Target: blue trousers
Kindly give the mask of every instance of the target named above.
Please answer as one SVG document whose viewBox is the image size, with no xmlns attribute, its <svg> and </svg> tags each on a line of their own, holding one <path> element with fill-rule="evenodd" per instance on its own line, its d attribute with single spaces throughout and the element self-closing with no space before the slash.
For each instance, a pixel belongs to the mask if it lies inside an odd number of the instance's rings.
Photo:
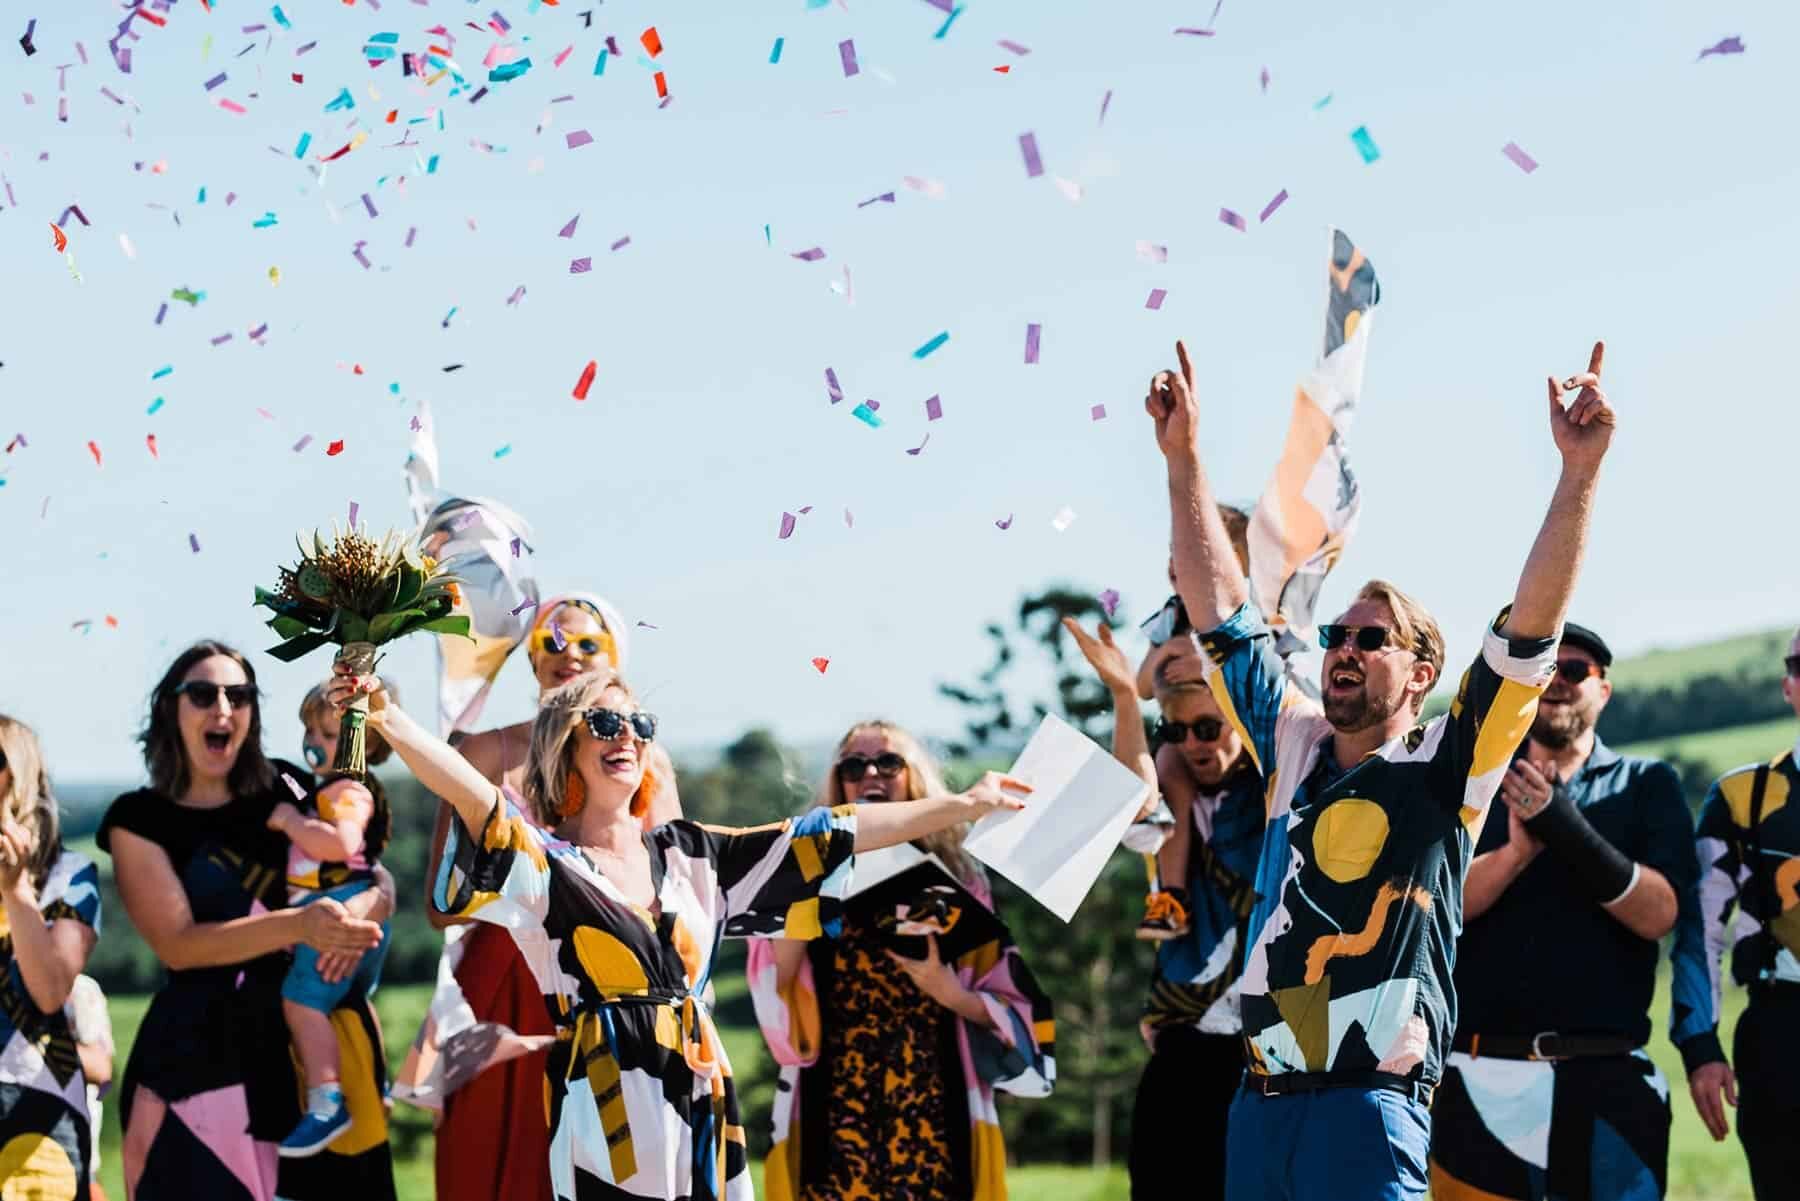
<svg viewBox="0 0 1800 1201">
<path fill-rule="evenodd" d="M 1231 1107 L 1227 1135 L 1226 1194 L 1230 1201 L 1418 1201 L 1426 1197 L 1430 1123 L 1428 1108 L 1401 1094 L 1384 1090 L 1342 1088 L 1272 1097 L 1241 1089 Z"/>
</svg>

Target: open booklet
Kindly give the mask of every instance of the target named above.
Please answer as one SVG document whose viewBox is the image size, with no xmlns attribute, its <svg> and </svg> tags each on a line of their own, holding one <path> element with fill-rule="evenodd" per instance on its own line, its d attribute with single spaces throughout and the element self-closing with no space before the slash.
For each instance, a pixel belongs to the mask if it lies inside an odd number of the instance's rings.
<svg viewBox="0 0 1800 1201">
<path fill-rule="evenodd" d="M 966 890 L 939 858 L 908 843 L 858 855 L 846 909 L 876 930 L 898 955 L 922 959 L 928 955 L 926 935 L 936 935 L 940 958 L 949 963 L 973 948 L 1003 936 L 1004 926 L 980 900 Z"/>
<path fill-rule="evenodd" d="M 1008 774 L 1031 786 L 1024 810 L 991 812 L 974 825 L 964 845 L 968 852 L 1029 893 L 1066 923 L 1089 892 L 1148 795 L 1148 786 L 1139 776 L 1116 761 L 1109 752 L 1054 714 L 1046 715 Z"/>
</svg>

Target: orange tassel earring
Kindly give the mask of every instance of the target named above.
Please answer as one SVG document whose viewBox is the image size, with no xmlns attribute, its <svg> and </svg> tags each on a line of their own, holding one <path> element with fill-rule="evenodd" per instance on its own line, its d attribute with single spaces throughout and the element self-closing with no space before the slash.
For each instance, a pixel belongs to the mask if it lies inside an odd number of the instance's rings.
<svg viewBox="0 0 1800 1201">
<path fill-rule="evenodd" d="M 565 792 L 559 812 L 561 817 L 566 820 L 579 814 L 585 806 L 586 800 L 585 782 L 577 772 L 570 771 L 567 777 Z"/>
<path fill-rule="evenodd" d="M 629 811 L 633 817 L 641 818 L 647 813 L 657 794 L 659 786 L 658 778 L 654 772 L 646 768 L 642 774 L 639 788 L 630 802 Z"/>
</svg>

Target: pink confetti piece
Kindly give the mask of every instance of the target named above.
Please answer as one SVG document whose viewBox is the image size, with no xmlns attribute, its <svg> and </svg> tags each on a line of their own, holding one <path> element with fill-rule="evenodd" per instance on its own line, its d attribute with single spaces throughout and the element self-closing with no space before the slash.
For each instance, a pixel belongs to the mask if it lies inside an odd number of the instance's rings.
<svg viewBox="0 0 1800 1201">
<path fill-rule="evenodd" d="M 860 73 L 853 40 L 847 39 L 841 42 L 838 45 L 844 78 L 852 77 Z"/>
<path fill-rule="evenodd" d="M 854 520 L 851 510 L 846 507 L 844 511 L 844 519 L 847 528 L 853 528 L 854 524 Z"/>
<path fill-rule="evenodd" d="M 1168 292 L 1164 289 L 1156 288 L 1151 290 L 1145 304 L 1145 308 L 1149 310 L 1160 310 Z"/>
<path fill-rule="evenodd" d="M 592 265 L 591 256 L 586 256 L 570 260 L 569 271 L 570 275 L 590 273 Z"/>
<path fill-rule="evenodd" d="M 409 431 L 417 432 L 423 429 L 422 424 L 416 415 L 409 420 Z"/>
<path fill-rule="evenodd" d="M 559 231 L 557 236 L 562 238 L 569 239 L 573 237 L 580 217 L 579 212 L 567 222 Z"/>
<path fill-rule="evenodd" d="M 1502 149 L 1502 153 L 1525 173 L 1529 174 L 1535 171 L 1538 166 L 1537 161 L 1515 143 L 1509 141 Z"/>
<path fill-rule="evenodd" d="M 631 237 L 627 235 L 611 243 L 609 250 L 615 252 L 623 248 L 631 243 Z"/>
<path fill-rule="evenodd" d="M 270 421 L 274 421 L 275 417 L 271 412 L 258 406 L 255 410 L 263 419 Z"/>
<path fill-rule="evenodd" d="M 921 443 L 916 448 L 908 448 L 906 451 L 907 455 L 916 457 L 921 454 L 929 440 L 930 434 L 927 433 Z"/>
<path fill-rule="evenodd" d="M 946 193 L 946 189 L 944 184 L 937 180 L 923 177 L 905 176 L 902 181 L 906 187 L 934 199 L 941 199 Z"/>
<path fill-rule="evenodd" d="M 1029 365 L 1039 363 L 1041 328 L 1041 323 L 1028 323 L 1026 333 L 1024 352 L 1024 363 Z"/>
<path fill-rule="evenodd" d="M 1288 193 L 1286 189 L 1281 189 L 1264 207 L 1259 214 L 1259 223 L 1265 222 L 1288 200 Z"/>
<path fill-rule="evenodd" d="M 1024 56 L 1030 54 L 1030 49 L 1015 41 L 1007 39 L 1000 39 L 997 44 L 1002 48 L 1018 56 Z"/>
<path fill-rule="evenodd" d="M 565 135 L 566 148 L 573 149 L 591 144 L 595 139 L 584 129 L 572 131 Z"/>
<path fill-rule="evenodd" d="M 570 56 L 574 47 L 572 43 L 553 58 L 553 67 L 560 68 Z"/>
<path fill-rule="evenodd" d="M 1109 620 L 1114 617 L 1119 606 L 1121 597 L 1117 590 L 1109 588 L 1102 591 L 1097 598 L 1104 614 Z"/>
<path fill-rule="evenodd" d="M 925 400 L 925 409 L 928 421 L 936 421 L 941 419 L 943 415 L 942 411 L 941 396 L 934 395 Z"/>
<path fill-rule="evenodd" d="M 827 367 L 824 372 L 830 403 L 834 404 L 838 403 L 844 399 L 844 394 L 834 369 Z"/>
<path fill-rule="evenodd" d="M 1013 522 L 1015 515 L 1010 513 L 1005 519 L 996 520 L 994 523 L 997 528 L 1003 531 L 1008 530 Z"/>
<path fill-rule="evenodd" d="M 826 255 L 822 248 L 815 247 L 799 252 L 790 252 L 790 257 L 801 261 L 812 262 L 824 259 Z"/>
<path fill-rule="evenodd" d="M 1028 178 L 1035 178 L 1043 175 L 1043 167 L 1034 133 L 1027 132 L 1020 135 L 1018 140 Z"/>
<path fill-rule="evenodd" d="M 517 285 L 505 302 L 507 306 L 516 306 L 526 293 L 526 285 Z"/>
<path fill-rule="evenodd" d="M 312 434 L 306 434 L 299 439 L 291 448 L 294 453 L 299 453 L 303 451 L 315 440 Z"/>
<path fill-rule="evenodd" d="M 1090 410 L 1090 416 L 1092 421 L 1099 421 L 1105 419 L 1106 415 L 1105 405 L 1103 403 L 1093 405 Z"/>
<path fill-rule="evenodd" d="M 95 462 L 97 467 L 102 466 L 102 453 L 96 441 L 89 440 L 86 445 Z"/>
<path fill-rule="evenodd" d="M 778 540 L 786 540 L 792 535 L 795 529 L 797 520 L 794 514 L 784 511 L 782 512 L 778 536 Z"/>
<path fill-rule="evenodd" d="M 1241 231 L 1246 231 L 1246 223 L 1243 217 L 1229 209 L 1221 208 L 1218 217 L 1219 221 Z"/>
<path fill-rule="evenodd" d="M 218 102 L 218 106 L 226 111 L 239 115 L 244 115 L 248 112 L 245 107 L 239 103 L 229 98 L 221 98 Z"/>
</svg>

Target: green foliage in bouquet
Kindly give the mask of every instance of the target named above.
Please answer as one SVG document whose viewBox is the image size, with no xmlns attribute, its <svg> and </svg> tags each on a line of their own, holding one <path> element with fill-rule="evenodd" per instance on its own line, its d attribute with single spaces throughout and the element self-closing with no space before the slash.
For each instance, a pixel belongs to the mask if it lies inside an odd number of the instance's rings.
<svg viewBox="0 0 1800 1201">
<path fill-rule="evenodd" d="M 281 567 L 276 591 L 256 587 L 254 603 L 275 612 L 268 624 L 283 640 L 268 653 L 288 663 L 328 643 L 342 648 L 336 658 L 360 674 L 373 670 L 376 647 L 413 632 L 469 635 L 470 617 L 452 612 L 459 603 L 458 580 L 392 530 L 378 543 L 358 528 L 340 532 L 334 524 L 330 542 L 315 531 L 309 543 L 304 533 L 297 540 L 302 557 L 293 568 Z M 334 770 L 360 776 L 366 771 L 365 697 L 344 713 Z"/>
</svg>

